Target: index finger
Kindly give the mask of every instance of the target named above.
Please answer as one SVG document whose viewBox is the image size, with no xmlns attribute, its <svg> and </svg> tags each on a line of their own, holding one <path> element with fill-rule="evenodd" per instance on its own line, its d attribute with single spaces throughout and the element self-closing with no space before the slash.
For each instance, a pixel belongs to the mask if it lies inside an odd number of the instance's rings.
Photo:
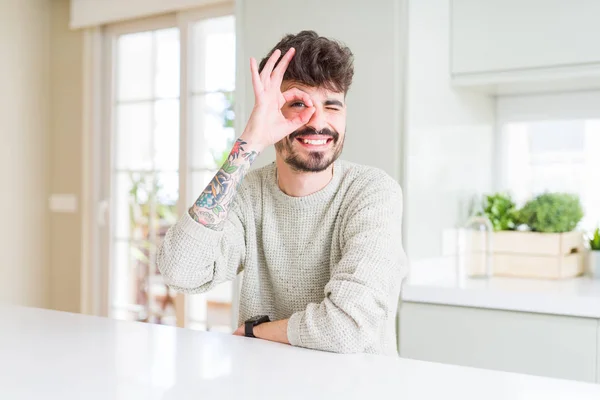
<svg viewBox="0 0 600 400">
<path fill-rule="evenodd" d="M 250 65 L 252 81 L 253 86 L 254 90 L 255 96 L 257 96 L 262 92 L 263 88 L 263 86 L 258 72 L 258 68 L 257 64 L 256 59 L 252 58 L 250 60 Z"/>
<path fill-rule="evenodd" d="M 294 100 L 302 100 L 305 104 L 308 107 L 312 107 L 313 105 L 312 99 L 310 98 L 309 94 L 303 91 L 296 88 L 292 88 L 282 93 L 283 96 L 286 102 L 290 102 Z"/>
<path fill-rule="evenodd" d="M 295 48 L 291 47 L 282 58 L 273 72 L 272 78 L 274 79 L 277 86 L 281 84 L 285 72 L 289 64 L 295 53 Z"/>
</svg>

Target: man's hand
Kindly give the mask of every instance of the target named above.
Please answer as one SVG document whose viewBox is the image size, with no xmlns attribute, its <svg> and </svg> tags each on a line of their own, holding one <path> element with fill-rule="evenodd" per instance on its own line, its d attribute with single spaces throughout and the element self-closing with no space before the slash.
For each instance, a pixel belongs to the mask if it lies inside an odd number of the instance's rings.
<svg viewBox="0 0 600 400">
<path fill-rule="evenodd" d="M 281 50 L 275 50 L 265 65 L 261 73 L 259 75 L 256 59 L 250 58 L 252 81 L 255 97 L 255 104 L 245 129 L 241 138 L 254 146 L 260 146 L 261 150 L 279 141 L 308 122 L 315 110 L 312 101 L 307 93 L 295 88 L 282 93 L 281 86 L 284 74 L 295 53 L 295 49 L 291 47 L 274 69 L 274 67 L 281 55 Z M 292 119 L 286 119 L 281 111 L 282 107 L 293 100 L 299 100 L 307 107 Z"/>
<path fill-rule="evenodd" d="M 233 334 L 233 335 L 240 336 L 245 336 L 245 325 L 243 325 L 238 328 L 237 328 Z"/>
<path fill-rule="evenodd" d="M 282 343 L 289 344 L 287 333 L 288 319 L 264 323 L 254 327 L 253 334 L 258 338 Z M 241 325 L 232 335 L 241 336 L 245 336 L 245 326 Z"/>
</svg>

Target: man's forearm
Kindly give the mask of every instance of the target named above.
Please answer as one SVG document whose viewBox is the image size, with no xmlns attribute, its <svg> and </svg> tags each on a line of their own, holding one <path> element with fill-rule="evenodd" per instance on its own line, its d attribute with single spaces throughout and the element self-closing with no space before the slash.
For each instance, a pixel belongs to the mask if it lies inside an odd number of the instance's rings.
<svg viewBox="0 0 600 400">
<path fill-rule="evenodd" d="M 258 338 L 282 343 L 286 344 L 290 344 L 287 334 L 288 319 L 285 319 L 261 324 L 255 327 L 254 328 L 254 335 Z"/>
<path fill-rule="evenodd" d="M 237 192 L 239 186 L 261 149 L 247 142 L 243 138 L 239 138 L 235 143 L 226 161 L 196 201 L 194 205 L 189 209 L 189 215 L 196 221 L 212 229 L 221 229 L 223 224 L 227 217 L 230 206 Z"/>
</svg>

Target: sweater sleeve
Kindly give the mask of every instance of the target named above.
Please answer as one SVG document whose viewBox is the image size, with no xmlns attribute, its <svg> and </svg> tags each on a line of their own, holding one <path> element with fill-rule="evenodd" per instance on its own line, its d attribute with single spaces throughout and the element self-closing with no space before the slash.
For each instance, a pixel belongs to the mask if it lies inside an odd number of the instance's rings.
<svg viewBox="0 0 600 400">
<path fill-rule="evenodd" d="M 220 283 L 234 279 L 241 270 L 244 263 L 245 251 L 245 231 L 243 223 L 243 210 L 241 197 L 239 192 L 229 211 L 227 219 L 221 231 L 208 228 L 192 219 L 187 212 L 167 232 L 164 240 L 157 253 L 157 265 L 166 284 L 178 291 L 186 293 L 201 293 L 209 290 Z"/>
<path fill-rule="evenodd" d="M 406 262 L 401 240 L 402 198 L 400 186 L 386 174 L 387 179 L 379 180 L 379 184 L 369 185 L 362 191 L 356 195 L 348 212 L 350 216 L 343 229 L 342 257 L 338 264 L 331 266 L 331 277 L 324 290 L 324 299 L 320 304 L 310 303 L 304 311 L 293 313 L 288 322 L 288 339 L 292 345 L 341 353 L 359 353 L 368 348 L 380 349 L 382 332 L 386 329 L 384 325 L 392 313 L 397 312 L 401 283 L 405 275 Z"/>
</svg>

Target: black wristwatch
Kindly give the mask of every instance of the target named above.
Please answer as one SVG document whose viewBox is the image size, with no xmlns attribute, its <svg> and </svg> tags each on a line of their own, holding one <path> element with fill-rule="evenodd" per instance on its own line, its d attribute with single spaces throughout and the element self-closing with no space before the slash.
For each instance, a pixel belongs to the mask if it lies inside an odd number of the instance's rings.
<svg viewBox="0 0 600 400">
<path fill-rule="evenodd" d="M 261 316 L 256 316 L 249 319 L 245 321 L 245 336 L 255 338 L 254 334 L 253 333 L 253 328 L 256 326 L 266 322 L 270 322 L 269 316 L 265 315 L 259 315 Z"/>
</svg>

